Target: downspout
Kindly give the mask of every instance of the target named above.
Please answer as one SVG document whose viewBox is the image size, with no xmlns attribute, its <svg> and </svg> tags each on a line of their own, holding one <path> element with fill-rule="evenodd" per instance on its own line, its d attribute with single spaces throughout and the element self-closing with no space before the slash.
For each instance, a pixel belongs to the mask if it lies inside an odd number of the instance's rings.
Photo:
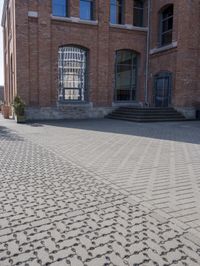
<svg viewBox="0 0 200 266">
<path fill-rule="evenodd" d="M 1 25 L 3 28 L 5 23 L 6 9 L 8 4 L 8 0 L 4 0 L 2 11 Z"/>
<path fill-rule="evenodd" d="M 146 48 L 147 46 L 146 51 L 146 58 L 145 75 L 145 106 L 149 106 L 148 97 L 148 85 L 149 69 L 149 60 L 150 44 L 150 40 L 151 28 L 150 30 L 151 25 L 150 21 L 151 5 L 151 0 L 148 0 L 148 5 L 147 22 L 147 37 Z"/>
</svg>

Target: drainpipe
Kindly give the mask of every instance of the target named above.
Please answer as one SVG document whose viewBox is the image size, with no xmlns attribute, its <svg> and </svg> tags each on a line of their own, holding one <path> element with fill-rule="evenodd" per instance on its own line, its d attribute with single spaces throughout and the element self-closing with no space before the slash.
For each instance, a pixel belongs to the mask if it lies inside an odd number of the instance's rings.
<svg viewBox="0 0 200 266">
<path fill-rule="evenodd" d="M 146 54 L 146 59 L 145 74 L 146 74 L 145 77 L 145 105 L 149 105 L 148 98 L 148 85 L 149 69 L 149 60 L 150 44 L 150 37 L 151 31 L 150 26 L 151 28 L 150 22 L 151 6 L 151 0 L 148 0 L 148 7 L 147 24 L 148 29 L 147 34 L 147 38 L 146 47 L 147 45 Z"/>
</svg>

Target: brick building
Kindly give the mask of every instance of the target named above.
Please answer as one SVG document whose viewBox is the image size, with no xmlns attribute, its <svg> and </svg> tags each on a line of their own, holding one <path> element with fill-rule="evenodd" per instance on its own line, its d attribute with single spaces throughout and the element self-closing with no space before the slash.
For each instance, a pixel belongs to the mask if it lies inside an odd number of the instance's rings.
<svg viewBox="0 0 200 266">
<path fill-rule="evenodd" d="M 0 106 L 4 101 L 4 87 L 2 86 L 0 86 Z"/>
<path fill-rule="evenodd" d="M 69 0 L 28 0 L 24 1 L 10 0 L 5 0 L 2 21 L 4 32 L 5 78 L 5 100 L 8 105 L 13 101 L 13 97 L 17 94 L 26 102 L 28 119 L 102 117 L 118 106 L 127 105 L 139 106 L 174 107 L 190 118 L 194 117 L 196 108 L 200 108 L 200 74 L 199 67 L 200 29 L 197 25 L 200 21 L 200 5 L 198 0 L 191 1 L 187 0 Z"/>
</svg>

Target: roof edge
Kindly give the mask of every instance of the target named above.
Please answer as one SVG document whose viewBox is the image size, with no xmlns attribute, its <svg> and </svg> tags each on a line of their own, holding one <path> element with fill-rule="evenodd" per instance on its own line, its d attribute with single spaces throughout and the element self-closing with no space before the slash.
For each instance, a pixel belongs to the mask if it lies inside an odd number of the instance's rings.
<svg viewBox="0 0 200 266">
<path fill-rule="evenodd" d="M 5 24 L 5 22 L 6 10 L 8 3 L 9 0 L 4 0 L 3 8 L 2 12 L 1 25 L 3 28 Z"/>
</svg>

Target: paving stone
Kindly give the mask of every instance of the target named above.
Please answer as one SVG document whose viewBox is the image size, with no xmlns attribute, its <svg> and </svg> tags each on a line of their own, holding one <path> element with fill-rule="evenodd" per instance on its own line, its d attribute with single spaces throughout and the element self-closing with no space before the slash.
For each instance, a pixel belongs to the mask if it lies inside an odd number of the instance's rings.
<svg viewBox="0 0 200 266">
<path fill-rule="evenodd" d="M 91 152 L 86 156 L 88 147 L 82 148 L 83 143 L 76 147 L 76 141 L 85 134 L 78 129 L 62 128 L 45 124 L 43 128 L 34 129 L 28 125 L 17 125 L 8 120 L 7 133 L 1 134 L 2 129 L 0 125 L 0 200 L 0 266 L 22 265 L 26 266 L 51 265 L 57 266 L 72 265 L 78 266 L 133 265 L 155 266 L 177 265 L 192 266 L 200 265 L 200 251 L 197 232 L 193 241 L 193 231 L 188 232 L 188 226 L 171 218 L 183 214 L 185 219 L 189 219 L 189 211 L 179 212 L 180 208 L 176 203 L 184 199 L 183 204 L 188 204 L 185 191 L 193 198 L 192 208 L 195 213 L 194 218 L 199 212 L 196 199 L 199 199 L 198 184 L 198 160 L 200 153 L 196 147 L 176 142 L 161 141 L 153 138 L 148 139 L 141 136 L 133 136 L 132 131 L 124 138 L 118 134 L 89 131 L 87 134 L 100 144 L 102 152 L 106 151 L 106 161 L 101 163 L 92 150 L 96 151 L 96 144 L 91 142 Z M 179 182 L 183 180 L 183 174 L 187 180 L 189 175 L 193 182 L 186 185 Z M 114 154 L 108 150 L 105 144 L 109 140 L 113 146 Z M 178 154 L 175 158 L 171 159 L 165 156 L 172 151 Z M 163 211 L 155 210 L 154 206 L 159 206 L 159 200 L 162 205 Z M 123 167 L 119 158 L 127 158 L 123 162 L 127 169 Z M 134 147 L 128 153 L 130 157 L 126 157 L 127 149 Z M 165 215 L 165 207 L 171 214 Z M 67 155 L 71 148 L 71 158 Z M 143 204 L 150 197 L 148 204 Z M 126 188 L 128 193 L 121 191 Z M 48 129 L 49 134 L 43 134 Z M 129 197 L 130 192 L 134 198 Z M 195 167 L 190 166 L 194 162 Z M 73 133 L 71 138 L 69 132 Z"/>
</svg>

